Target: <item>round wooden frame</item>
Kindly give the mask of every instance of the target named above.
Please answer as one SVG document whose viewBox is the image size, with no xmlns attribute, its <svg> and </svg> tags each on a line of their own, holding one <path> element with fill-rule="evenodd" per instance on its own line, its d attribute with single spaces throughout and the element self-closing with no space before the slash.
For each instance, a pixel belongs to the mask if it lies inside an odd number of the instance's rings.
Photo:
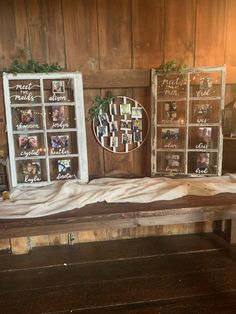
<svg viewBox="0 0 236 314">
<path fill-rule="evenodd" d="M 138 107 L 141 107 L 146 116 L 147 124 L 146 133 L 143 139 L 140 143 L 140 145 L 127 151 L 113 151 L 113 149 L 106 146 L 102 144 L 97 135 L 96 130 L 95 119 L 93 119 L 93 132 L 94 136 L 97 141 L 102 147 L 103 148 L 112 153 L 119 154 L 126 154 L 132 152 L 133 152 L 142 146 L 143 144 L 147 139 L 150 128 L 150 121 L 149 116 L 145 108 L 137 101 L 129 97 L 123 96 L 115 96 L 115 99 L 126 99 L 128 103 L 129 102 L 137 103 Z M 123 143 L 122 145 L 124 145 Z"/>
</svg>

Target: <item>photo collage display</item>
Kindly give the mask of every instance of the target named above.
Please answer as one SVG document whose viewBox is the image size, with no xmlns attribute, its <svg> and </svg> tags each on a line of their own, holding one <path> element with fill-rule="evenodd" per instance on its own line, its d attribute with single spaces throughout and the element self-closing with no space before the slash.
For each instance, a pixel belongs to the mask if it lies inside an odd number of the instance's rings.
<svg viewBox="0 0 236 314">
<path fill-rule="evenodd" d="M 44 107 L 42 104 L 42 96 L 40 93 L 40 80 L 10 81 L 10 92 L 13 134 L 15 150 L 17 174 L 17 179 L 18 183 L 33 183 L 47 180 L 47 174 L 45 158 L 46 154 L 50 159 L 50 180 L 58 180 L 73 179 L 77 178 L 78 170 L 78 161 L 77 134 L 75 114 L 75 106 L 73 94 L 72 79 L 58 79 L 54 80 L 46 79 L 43 81 L 44 103 Z M 45 119 L 42 118 L 45 111 Z M 46 133 L 44 131 L 45 127 Z"/>
<path fill-rule="evenodd" d="M 141 145 L 144 139 L 143 134 L 143 124 L 148 125 L 147 119 L 147 115 L 144 109 L 140 104 L 133 100 L 126 97 L 118 96 L 120 97 L 116 97 L 114 101 L 110 103 L 109 108 L 109 112 L 103 113 L 100 114 L 96 123 L 95 130 L 95 134 L 98 140 L 102 145 L 102 146 L 111 151 L 114 152 L 126 153 L 133 150 Z M 148 133 L 145 127 L 145 135 Z"/>
<path fill-rule="evenodd" d="M 190 79 L 187 79 L 187 74 L 180 75 L 176 74 L 165 75 L 165 77 L 157 74 L 156 100 L 157 111 L 156 118 L 157 123 L 156 140 L 156 163 L 155 168 L 157 173 L 176 174 L 207 175 L 216 175 L 218 170 L 218 165 L 219 141 L 221 122 L 221 108 L 222 104 L 221 97 L 221 72 L 207 72 L 201 73 L 189 74 Z M 186 88 L 186 84 L 189 84 L 189 88 Z M 189 98 L 186 96 L 189 90 Z"/>
</svg>

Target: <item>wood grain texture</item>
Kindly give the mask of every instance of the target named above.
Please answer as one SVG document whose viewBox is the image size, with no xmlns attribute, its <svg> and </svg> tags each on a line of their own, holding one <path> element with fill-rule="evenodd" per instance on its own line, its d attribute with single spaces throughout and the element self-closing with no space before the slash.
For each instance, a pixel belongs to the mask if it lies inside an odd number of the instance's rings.
<svg viewBox="0 0 236 314">
<path fill-rule="evenodd" d="M 0 268 L 0 300 L 2 313 L 69 313 L 130 313 L 134 314 L 149 313 L 215 313 L 219 314 L 234 313 L 236 303 L 235 292 L 235 258 L 230 255 L 223 244 L 219 242 L 217 237 L 210 234 L 204 235 L 197 235 L 166 237 L 157 237 L 142 239 L 83 244 L 68 247 L 37 248 L 26 256 L 11 256 L 5 252 L 0 254 L 1 261 Z"/>
<path fill-rule="evenodd" d="M 227 78 L 227 82 L 235 82 L 236 74 L 236 47 L 235 43 L 236 25 L 235 13 L 236 9 L 236 2 L 233 0 L 228 0 L 227 3 L 228 4 L 227 9 L 227 30 L 226 47 L 225 62 L 227 66 L 227 73 L 226 71 Z"/>
<path fill-rule="evenodd" d="M 62 0 L 63 14 L 64 21 L 65 43 L 67 70 L 72 71 L 82 71 L 95 70 L 99 68 L 98 36 L 97 21 L 97 15 L 96 0 Z"/>
<path fill-rule="evenodd" d="M 198 0 L 197 3 L 196 31 L 195 56 L 195 66 L 220 66 L 224 64 L 225 58 L 226 29 L 226 0 Z"/>
<path fill-rule="evenodd" d="M 142 145 L 141 147 L 135 150 L 133 154 L 134 166 L 134 172 L 137 176 L 144 177 L 148 175 L 150 176 L 151 165 L 150 164 L 151 157 L 150 142 L 150 128 L 148 133 L 146 141 Z M 147 88 L 134 88 L 133 91 L 133 98 L 139 102 L 145 109 L 150 119 L 151 114 L 150 111 L 151 111 L 150 104 L 150 89 L 149 87 Z M 143 137 L 145 134 L 145 129 L 147 130 L 148 126 L 146 122 L 146 126 L 144 123 L 143 128 Z"/>
<path fill-rule="evenodd" d="M 27 20 L 25 4 L 25 0 L 10 0 L 8 1 L 0 1 L 0 26 L 1 30 L 0 41 L 0 58 L 1 62 L 0 69 L 8 68 L 13 61 L 13 60 L 17 58 L 24 62 L 30 57 L 30 50 L 27 25 Z"/>
<path fill-rule="evenodd" d="M 57 63 L 64 68 L 65 66 L 64 34 L 63 27 L 62 13 L 61 6 L 61 0 L 27 0 L 28 29 L 29 31 L 32 58 L 39 61 L 43 63 Z"/>
<path fill-rule="evenodd" d="M 156 67 L 163 62 L 163 40 L 164 32 L 163 34 L 164 22 L 164 1 L 148 0 L 145 1 L 141 0 L 132 0 L 132 23 L 133 55 L 133 68 L 147 68 Z"/>
<path fill-rule="evenodd" d="M 0 104 L 3 104 L 1 105 L 0 106 L 0 139 L 1 137 L 0 145 L 0 149 L 7 151 L 7 136 L 5 131 L 6 129 L 6 122 L 5 113 L 4 102 L 3 87 L 2 82 L 2 78 L 0 78 Z"/>
<path fill-rule="evenodd" d="M 196 0 L 165 0 L 165 16 L 164 39 L 164 57 L 165 61 L 172 60 L 177 60 L 177 62 L 186 64 L 187 66 L 192 67 L 194 63 L 194 52 L 195 30 L 195 22 Z"/>
<path fill-rule="evenodd" d="M 88 245 L 87 243 L 80 243 L 79 245 L 54 247 L 43 247 L 35 249 L 30 255 L 15 256 L 14 259 L 15 263 L 13 263 L 13 257 L 6 252 L 0 252 L 1 263 L 0 264 L 0 272 L 4 272 L 8 269 L 15 271 L 20 269 L 24 270 L 28 268 L 36 269 L 40 267 L 46 268 L 52 265 L 62 266 L 64 263 L 73 265 L 76 264 L 90 264 L 98 262 L 110 261 L 120 259 L 134 259 L 140 257 L 159 255 L 167 255 L 188 252 L 196 253 L 199 251 L 218 251 L 222 250 L 222 245 L 216 241 L 216 237 L 212 234 L 208 233 L 209 234 L 202 234 L 180 235 L 173 237 L 166 236 L 160 237 L 154 237 L 142 238 L 138 240 L 134 239 L 130 239 L 121 241 L 93 242 Z"/>
<path fill-rule="evenodd" d="M 131 68 L 131 14 L 130 1 L 124 0 L 98 0 L 98 16 L 99 38 L 100 65 L 100 69 L 114 69 Z"/>
<path fill-rule="evenodd" d="M 86 72 L 83 72 L 83 80 L 84 88 L 106 88 L 104 89 L 111 88 L 130 88 L 145 87 L 149 87 L 151 83 L 150 82 L 150 69 L 116 69 L 114 70 L 102 70 Z"/>
<path fill-rule="evenodd" d="M 103 148 L 100 146 L 93 133 L 93 128 L 91 119 L 90 121 L 88 111 L 92 104 L 92 100 L 96 95 L 100 95 L 100 90 L 94 89 L 85 89 L 84 92 L 85 117 L 86 121 L 86 127 L 87 143 L 88 163 L 89 173 L 90 179 L 93 178 L 104 176 L 104 155 Z"/>
</svg>

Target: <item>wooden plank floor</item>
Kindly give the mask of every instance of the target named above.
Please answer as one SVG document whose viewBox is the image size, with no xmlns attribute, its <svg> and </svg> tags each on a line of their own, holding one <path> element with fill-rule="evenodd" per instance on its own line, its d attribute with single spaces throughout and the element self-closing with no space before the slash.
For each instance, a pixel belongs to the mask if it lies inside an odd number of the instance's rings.
<svg viewBox="0 0 236 314">
<path fill-rule="evenodd" d="M 215 313 L 236 313 L 236 255 L 233 248 L 231 249 L 223 244 L 216 235 L 208 234 L 185 235 L 90 243 L 71 246 L 49 247 L 35 249 L 26 255 L 14 256 L 6 252 L 0 252 L 0 314 L 15 313 L 31 314 L 36 313 L 106 313 L 134 314 L 151 313 Z"/>
</svg>

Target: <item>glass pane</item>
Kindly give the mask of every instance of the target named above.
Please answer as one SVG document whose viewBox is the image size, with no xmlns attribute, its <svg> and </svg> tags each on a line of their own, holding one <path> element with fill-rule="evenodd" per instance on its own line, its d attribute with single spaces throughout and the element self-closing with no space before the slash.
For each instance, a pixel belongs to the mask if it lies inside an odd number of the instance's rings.
<svg viewBox="0 0 236 314">
<path fill-rule="evenodd" d="M 78 177 L 78 170 L 79 172 L 78 165 L 78 158 L 66 158 L 66 155 L 65 158 L 56 158 L 50 159 L 50 179 L 53 180 L 60 180 L 77 179 Z"/>
<path fill-rule="evenodd" d="M 52 155 L 61 155 L 76 154 L 78 153 L 76 132 L 60 132 L 58 133 L 48 133 L 48 140 L 49 154 Z"/>
<path fill-rule="evenodd" d="M 164 124 L 185 123 L 186 118 L 185 117 L 186 107 L 186 103 L 182 101 L 168 101 L 164 102 L 158 102 L 157 111 L 157 123 L 159 124 L 163 123 Z"/>
<path fill-rule="evenodd" d="M 194 101 L 190 101 L 190 109 L 189 107 L 190 120 L 189 118 L 190 123 L 202 123 L 200 124 L 209 123 L 217 123 L 219 122 L 220 110 L 220 101 L 216 100 L 196 100 Z"/>
<path fill-rule="evenodd" d="M 190 75 L 190 97 L 217 97 L 221 96 L 221 72 L 212 72 L 206 73 L 208 72 L 204 73 L 194 73 Z"/>
<path fill-rule="evenodd" d="M 57 102 L 74 102 L 74 92 L 73 79 L 63 79 L 59 79 L 44 80 L 43 82 L 44 94 L 44 100 L 49 103 L 52 102 L 56 103 Z"/>
<path fill-rule="evenodd" d="M 184 173 L 184 164 L 185 166 L 184 153 L 182 152 L 162 152 L 157 154 L 157 172 L 177 173 Z"/>
<path fill-rule="evenodd" d="M 30 184 L 39 182 L 43 181 L 47 181 L 46 167 L 46 163 L 45 160 L 37 159 L 32 159 L 30 160 L 16 161 L 17 178 L 17 182 L 20 183 L 28 183 Z"/>
<path fill-rule="evenodd" d="M 189 130 L 189 148 L 191 149 L 195 148 L 196 149 L 215 149 L 217 148 L 218 140 L 218 127 L 200 126 L 202 127 L 190 127 Z"/>
<path fill-rule="evenodd" d="M 158 127 L 157 130 L 157 147 L 160 148 L 167 148 L 169 149 L 174 148 L 172 149 L 180 148 L 184 148 L 185 146 L 185 137 L 186 129 L 183 127 L 176 128 L 168 127 L 161 127 L 163 128 Z"/>
<path fill-rule="evenodd" d="M 189 152 L 188 161 L 188 171 L 189 173 L 202 174 L 202 175 L 207 174 L 217 174 L 217 153 L 197 152 Z"/>
<path fill-rule="evenodd" d="M 157 79 L 157 97 L 160 98 L 167 98 L 165 99 L 172 98 L 179 98 L 186 97 L 186 75 L 176 74 L 168 74 L 163 76 L 158 74 Z"/>
<path fill-rule="evenodd" d="M 45 155 L 45 152 L 44 137 L 43 133 L 23 133 L 21 134 L 16 134 L 14 135 L 15 155 L 17 157 L 25 157 L 40 156 Z"/>
<path fill-rule="evenodd" d="M 23 131 L 32 130 L 38 130 L 43 129 L 42 120 L 42 111 L 41 107 L 35 107 L 31 108 L 27 107 L 20 107 L 16 108 L 12 108 L 12 118 L 13 130 Z"/>
<path fill-rule="evenodd" d="M 55 105 L 47 107 L 46 108 L 46 118 L 47 128 L 50 129 L 59 129 L 74 128 L 76 127 L 75 114 L 75 107 L 71 105 L 61 105 L 55 104 Z"/>
<path fill-rule="evenodd" d="M 41 103 L 40 85 L 40 81 L 38 80 L 9 80 L 10 96 L 10 100 L 11 104 L 20 104 L 24 103 L 26 104 Z"/>
</svg>

